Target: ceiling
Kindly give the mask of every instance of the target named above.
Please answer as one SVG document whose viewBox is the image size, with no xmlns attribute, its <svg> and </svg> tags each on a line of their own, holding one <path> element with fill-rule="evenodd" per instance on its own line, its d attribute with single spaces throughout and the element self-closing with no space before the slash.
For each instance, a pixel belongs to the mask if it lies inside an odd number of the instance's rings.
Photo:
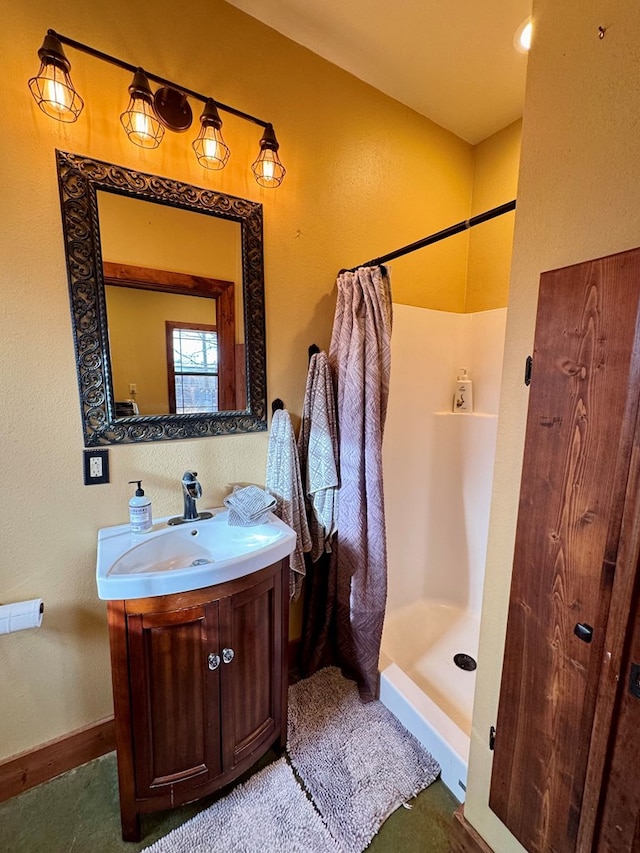
<svg viewBox="0 0 640 853">
<path fill-rule="evenodd" d="M 516 30 L 531 13 L 531 0 L 403 0 L 393 3 L 388 0 L 226 0 L 231 4 L 468 141 L 476 144 L 522 116 L 527 56 L 515 50 L 513 40 Z"/>
</svg>

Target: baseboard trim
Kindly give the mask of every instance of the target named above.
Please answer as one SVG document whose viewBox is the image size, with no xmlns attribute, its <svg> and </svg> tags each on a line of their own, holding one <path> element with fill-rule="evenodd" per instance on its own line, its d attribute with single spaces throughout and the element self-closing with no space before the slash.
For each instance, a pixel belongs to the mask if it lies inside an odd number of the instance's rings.
<svg viewBox="0 0 640 853">
<path fill-rule="evenodd" d="M 0 803 L 37 785 L 115 749 L 115 724 L 112 716 L 0 762 Z"/>
<path fill-rule="evenodd" d="M 452 827 L 450 853 L 493 853 L 492 848 L 490 848 L 473 827 L 468 823 L 464 817 L 464 810 L 463 805 L 460 805 L 454 814 L 454 819 Z"/>
<path fill-rule="evenodd" d="M 115 749 L 115 724 L 112 716 L 0 762 L 0 803 L 72 769 Z M 299 659 L 301 642 L 299 639 L 288 642 L 288 663 L 290 675 L 294 680 L 299 677 Z"/>
</svg>

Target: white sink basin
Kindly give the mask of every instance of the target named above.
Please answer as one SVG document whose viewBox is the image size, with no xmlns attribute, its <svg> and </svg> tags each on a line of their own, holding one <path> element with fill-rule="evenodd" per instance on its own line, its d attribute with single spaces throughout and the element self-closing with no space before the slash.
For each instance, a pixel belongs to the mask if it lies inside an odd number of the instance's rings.
<svg viewBox="0 0 640 853">
<path fill-rule="evenodd" d="M 295 547 L 296 533 L 272 513 L 267 523 L 247 527 L 229 526 L 227 510 L 217 509 L 212 518 L 169 527 L 166 519 L 156 520 L 152 531 L 145 534 L 132 534 L 127 524 L 98 530 L 97 583 L 99 598 L 107 600 L 140 598 L 194 590 L 251 574 L 289 555 Z"/>
</svg>

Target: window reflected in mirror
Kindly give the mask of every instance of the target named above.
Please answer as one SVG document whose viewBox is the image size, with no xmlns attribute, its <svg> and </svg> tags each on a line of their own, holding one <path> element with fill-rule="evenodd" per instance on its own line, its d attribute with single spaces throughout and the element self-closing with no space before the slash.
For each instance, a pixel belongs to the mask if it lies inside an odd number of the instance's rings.
<svg viewBox="0 0 640 853">
<path fill-rule="evenodd" d="M 242 320 L 242 288 L 234 286 L 242 270 L 240 224 L 226 220 L 206 218 L 194 213 L 104 192 L 98 192 L 98 204 L 113 387 L 117 409 L 129 411 L 123 403 L 135 404 L 134 412 L 141 415 L 189 414 L 247 409 L 243 364 L 245 359 Z M 209 362 L 187 372 L 186 349 L 179 358 L 179 369 L 176 376 L 172 344 L 167 341 L 168 323 L 187 329 L 210 329 L 215 332 L 216 365 L 214 372 Z"/>
<path fill-rule="evenodd" d="M 169 408 L 171 413 L 186 414 L 197 412 L 217 412 L 219 408 L 219 371 L 217 327 L 166 321 Z"/>
</svg>

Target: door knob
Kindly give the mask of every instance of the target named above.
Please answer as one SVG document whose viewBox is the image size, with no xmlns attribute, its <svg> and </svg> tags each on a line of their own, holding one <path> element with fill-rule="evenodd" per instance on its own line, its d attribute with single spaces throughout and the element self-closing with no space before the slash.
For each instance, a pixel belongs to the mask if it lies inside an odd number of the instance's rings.
<svg viewBox="0 0 640 853">
<path fill-rule="evenodd" d="M 225 664 L 230 663 L 234 658 L 234 653 L 233 649 L 229 648 L 224 648 L 222 652 L 222 659 Z"/>
<path fill-rule="evenodd" d="M 210 653 L 208 656 L 208 666 L 210 670 L 215 670 L 219 667 L 221 660 L 219 655 L 215 653 Z"/>
<path fill-rule="evenodd" d="M 591 643 L 593 636 L 593 627 L 585 623 L 576 623 L 574 630 L 574 634 L 581 640 L 587 643 Z"/>
</svg>

